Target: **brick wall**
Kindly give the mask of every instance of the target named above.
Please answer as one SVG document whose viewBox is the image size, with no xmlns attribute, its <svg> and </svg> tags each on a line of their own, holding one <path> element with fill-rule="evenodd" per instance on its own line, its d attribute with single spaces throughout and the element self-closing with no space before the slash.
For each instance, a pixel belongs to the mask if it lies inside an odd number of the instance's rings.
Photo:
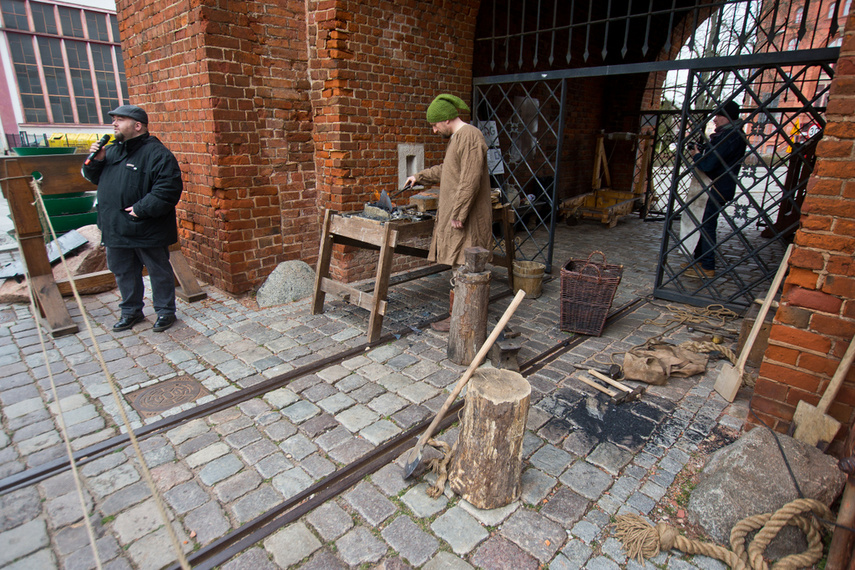
<svg viewBox="0 0 855 570">
<path fill-rule="evenodd" d="M 117 6 L 131 102 L 145 107 L 151 117 L 151 131 L 175 152 L 184 173 L 185 191 L 179 206 L 179 225 L 182 247 L 199 278 L 227 291 L 240 294 L 260 284 L 278 263 L 287 259 L 310 259 L 318 253 L 318 220 L 312 140 L 312 111 L 308 96 L 305 8 L 304 2 L 175 2 L 171 3 L 119 0 Z"/>
<path fill-rule="evenodd" d="M 788 431 L 798 402 L 803 400 L 815 405 L 820 399 L 855 333 L 855 174 L 855 16 L 849 16 L 835 78 L 832 82 L 824 137 L 818 145 L 816 168 L 810 180 L 803 208 L 802 226 L 795 236 L 795 247 L 790 262 L 790 271 L 783 287 L 782 301 L 771 330 L 769 346 L 761 366 L 751 405 L 757 415 L 767 424 L 782 432 Z M 855 417 L 855 367 L 852 368 L 828 412 L 843 424 L 837 443 L 845 436 Z M 757 425 L 757 420 L 749 415 L 747 426 Z"/>
</svg>

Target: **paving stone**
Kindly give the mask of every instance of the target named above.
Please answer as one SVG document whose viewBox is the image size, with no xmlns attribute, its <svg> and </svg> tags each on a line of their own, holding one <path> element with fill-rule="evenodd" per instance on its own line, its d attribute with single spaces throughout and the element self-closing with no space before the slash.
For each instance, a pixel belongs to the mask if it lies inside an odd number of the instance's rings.
<svg viewBox="0 0 855 570">
<path fill-rule="evenodd" d="M 153 498 L 148 500 L 125 511 L 117 515 L 112 524 L 112 528 L 119 540 L 120 544 L 125 545 L 133 542 L 164 524 Z"/>
<path fill-rule="evenodd" d="M 300 429 L 302 431 L 312 440 L 324 433 L 338 426 L 339 425 L 333 416 L 328 413 L 323 413 L 301 424 Z"/>
<path fill-rule="evenodd" d="M 373 444 L 378 445 L 400 434 L 402 430 L 391 421 L 383 419 L 372 424 L 360 431 L 360 435 Z"/>
<path fill-rule="evenodd" d="M 348 430 L 343 427 L 339 426 L 312 440 L 323 450 L 329 452 L 330 450 L 354 439 L 353 435 Z"/>
<path fill-rule="evenodd" d="M 311 486 L 314 481 L 301 467 L 294 467 L 275 476 L 271 482 L 275 489 L 279 491 L 284 497 L 289 498 L 298 494 Z"/>
<path fill-rule="evenodd" d="M 302 400 L 282 409 L 282 414 L 294 423 L 299 424 L 310 419 L 321 412 L 320 408 L 319 408 L 310 402 Z"/>
<path fill-rule="evenodd" d="M 600 530 L 597 526 L 587 521 L 583 520 L 572 527 L 571 531 L 572 535 L 581 539 L 584 543 L 589 544 L 596 539 L 599 534 Z"/>
<path fill-rule="evenodd" d="M 382 394 L 387 393 L 383 386 L 373 383 L 367 383 L 355 390 L 349 393 L 353 399 L 362 404 L 368 403 Z"/>
<path fill-rule="evenodd" d="M 291 460 L 295 460 L 299 461 L 317 451 L 317 446 L 310 440 L 301 434 L 298 433 L 280 444 L 279 447 L 285 453 L 287 458 Z"/>
<path fill-rule="evenodd" d="M 501 534 L 516 544 L 525 551 L 544 563 L 550 560 L 561 547 L 566 540 L 566 533 L 562 527 L 539 513 L 523 509 L 514 513 L 502 527 Z"/>
<path fill-rule="evenodd" d="M 84 547 L 78 549 L 62 560 L 62 566 L 63 570 L 90 570 L 96 568 L 95 560 L 92 553 L 92 549 L 88 542 L 88 538 Z M 120 548 L 116 540 L 113 536 L 106 536 L 96 539 L 95 543 L 99 559 L 101 561 L 111 560 L 120 554 Z"/>
<path fill-rule="evenodd" d="M 261 548 L 254 547 L 248 550 L 222 566 L 222 570 L 280 570 L 280 567 L 271 561 L 266 551 Z"/>
<path fill-rule="evenodd" d="M 614 561 L 621 565 L 626 564 L 627 556 L 623 548 L 623 543 L 614 537 L 609 537 L 604 542 L 602 546 L 602 553 L 606 555 Z"/>
<path fill-rule="evenodd" d="M 140 476 L 134 466 L 126 463 L 115 468 L 89 479 L 88 483 L 91 491 L 99 498 L 103 497 L 140 480 Z"/>
<path fill-rule="evenodd" d="M 202 505 L 210 499 L 208 495 L 200 486 L 196 481 L 189 481 L 171 489 L 163 494 L 164 498 L 169 505 L 179 514 L 185 513 Z"/>
<path fill-rule="evenodd" d="M 537 505 L 550 493 L 558 481 L 537 469 L 529 469 L 524 471 L 521 477 L 521 500 L 525 503 L 531 505 Z"/>
<path fill-rule="evenodd" d="M 373 451 L 374 447 L 368 442 L 360 438 L 353 438 L 328 451 L 328 455 L 337 462 L 346 465 L 348 465 L 367 454 Z"/>
<path fill-rule="evenodd" d="M 145 569 L 154 569 L 164 567 L 174 562 L 177 558 L 172 548 L 165 548 L 164 545 L 172 545 L 167 530 L 165 526 L 134 542 L 127 550 L 128 555 L 138 568 Z M 182 544 L 185 555 L 192 547 L 192 541 L 188 538 L 179 524 L 173 522 L 173 528 L 180 544 Z"/>
<path fill-rule="evenodd" d="M 430 525 L 435 534 L 450 545 L 455 554 L 464 555 L 470 552 L 481 542 L 489 536 L 486 530 L 479 524 L 477 520 L 467 513 L 461 507 L 455 506 L 441 515 Z"/>
<path fill-rule="evenodd" d="M 354 526 L 351 516 L 338 505 L 334 502 L 326 502 L 309 513 L 306 518 L 307 522 L 312 525 L 324 541 L 329 541 L 337 539 Z"/>
<path fill-rule="evenodd" d="M 223 503 L 229 503 L 258 487 L 262 483 L 262 478 L 255 470 L 245 470 L 224 481 L 217 484 L 213 490 L 218 500 Z"/>
<path fill-rule="evenodd" d="M 315 453 L 303 460 L 300 464 L 301 468 L 306 471 L 313 480 L 318 480 L 331 474 L 336 470 L 336 465 L 332 462 L 328 460 L 319 453 Z"/>
<path fill-rule="evenodd" d="M 517 570 L 536 570 L 539 566 L 538 561 L 513 543 L 502 537 L 497 535 L 490 538 L 477 548 L 471 559 L 476 566 L 483 568 Z"/>
<path fill-rule="evenodd" d="M 86 464 L 80 469 L 80 473 L 86 477 L 93 477 L 103 473 L 121 465 L 126 464 L 128 460 L 127 456 L 120 453 L 111 453 Z M 65 494 L 66 491 L 60 494 Z M 73 486 L 73 479 L 71 483 Z"/>
<path fill-rule="evenodd" d="M 54 556 L 50 549 L 43 549 L 18 560 L 10 565 L 4 567 L 4 570 L 31 570 L 35 569 L 42 570 L 52 570 L 57 568 L 56 561 Z"/>
<path fill-rule="evenodd" d="M 390 463 L 385 466 L 370 476 L 371 482 L 381 490 L 385 494 L 390 497 L 397 496 L 405 489 L 407 489 L 412 483 L 404 479 L 403 474 L 404 472 L 402 467 L 396 463 Z"/>
<path fill-rule="evenodd" d="M 205 545 L 214 540 L 224 535 L 231 530 L 231 526 L 228 520 L 223 513 L 219 505 L 213 501 L 209 501 L 200 507 L 191 511 L 184 516 L 184 525 L 191 531 L 196 533 L 195 540 L 200 544 Z"/>
<path fill-rule="evenodd" d="M 494 527 L 498 526 L 514 512 L 520 507 L 520 501 L 515 501 L 503 507 L 491 509 L 480 509 L 465 500 L 461 499 L 457 504 L 478 520 L 483 526 Z"/>
<path fill-rule="evenodd" d="M 603 469 L 612 475 L 616 475 L 632 460 L 633 456 L 630 452 L 620 448 L 610 442 L 605 442 L 598 445 L 590 454 L 586 459 L 589 462 Z"/>
<path fill-rule="evenodd" d="M 422 483 L 412 488 L 403 495 L 402 501 L 413 513 L 417 518 L 429 518 L 446 508 L 448 500 L 445 496 L 441 494 L 436 498 L 432 498 L 427 495 L 428 484 Z"/>
<path fill-rule="evenodd" d="M 566 566 L 562 563 L 555 567 L 568 570 L 575 569 L 584 568 L 587 561 L 593 552 L 591 548 L 583 542 L 577 539 L 570 539 L 561 552 L 569 566 Z M 555 565 L 560 556 L 559 555 L 549 566 Z"/>
<path fill-rule="evenodd" d="M 400 396 L 416 404 L 420 404 L 436 396 L 441 393 L 440 390 L 428 384 L 420 382 L 416 382 L 403 387 L 399 390 L 396 391 Z"/>
<path fill-rule="evenodd" d="M 30 486 L 0 496 L 0 533 L 19 526 L 34 519 L 41 514 L 41 498 L 35 487 Z"/>
<path fill-rule="evenodd" d="M 573 460 L 572 455 L 552 445 L 546 445 L 542 447 L 530 457 L 531 464 L 546 473 L 555 477 L 559 476 Z"/>
<path fill-rule="evenodd" d="M 473 567 L 458 557 L 448 552 L 439 552 L 432 560 L 423 567 L 423 570 L 473 570 Z"/>
<path fill-rule="evenodd" d="M 328 548 L 322 548 L 314 553 L 306 563 L 300 565 L 300 570 L 348 570 L 351 568 L 342 561 Z"/>
<path fill-rule="evenodd" d="M 585 461 L 577 461 L 558 479 L 577 493 L 590 500 L 595 501 L 612 484 L 613 478 L 596 467 Z"/>
<path fill-rule="evenodd" d="M 49 545 L 49 540 L 44 519 L 38 518 L 6 531 L 0 534 L 0 542 L 3 546 L 0 550 L 0 566 L 3 566 L 17 559 L 33 553 Z"/>
<path fill-rule="evenodd" d="M 185 457 L 192 455 L 213 444 L 220 442 L 220 437 L 216 432 L 210 431 L 187 441 L 178 446 L 177 451 L 180 456 Z"/>
<path fill-rule="evenodd" d="M 302 522 L 296 522 L 278 531 L 263 541 L 264 548 L 271 553 L 276 564 L 281 568 L 285 568 L 302 560 L 310 555 L 321 547 L 321 543 Z"/>
<path fill-rule="evenodd" d="M 266 479 L 269 479 L 282 472 L 294 467 L 294 464 L 286 458 L 285 454 L 281 452 L 277 452 L 259 461 L 255 466 L 261 476 Z"/>
<path fill-rule="evenodd" d="M 267 511 L 274 505 L 279 504 L 282 500 L 282 496 L 278 493 L 268 484 L 264 484 L 256 490 L 249 493 L 234 503 L 231 509 L 239 523 L 244 523 Z"/>
<path fill-rule="evenodd" d="M 45 504 L 45 510 L 52 528 L 59 528 L 76 522 L 82 519 L 84 515 L 81 507 L 79 494 L 76 491 L 48 501 Z M 91 497 L 84 488 L 83 492 L 85 508 L 87 513 L 91 512 L 93 504 Z"/>
<path fill-rule="evenodd" d="M 40 397 L 34 397 L 16 403 L 9 406 L 4 407 L 4 415 L 9 419 L 16 419 L 24 417 L 35 412 L 44 412 L 44 403 Z M 43 416 L 48 414 L 44 413 Z"/>
<path fill-rule="evenodd" d="M 227 454 L 231 451 L 229 447 L 225 442 L 216 442 L 186 457 L 185 461 L 192 468 L 196 468 L 214 460 Z"/>
<path fill-rule="evenodd" d="M 190 479 L 193 475 L 190 470 L 180 463 L 168 463 L 152 469 L 151 472 L 152 477 L 158 488 L 162 491 L 167 491 L 176 485 L 184 482 Z"/>
<path fill-rule="evenodd" d="M 224 438 L 225 442 L 231 446 L 239 449 L 248 445 L 261 439 L 261 434 L 254 426 L 232 433 Z"/>
<path fill-rule="evenodd" d="M 429 560 L 438 549 L 439 543 L 436 539 L 426 533 L 417 525 L 406 516 L 399 516 L 380 532 L 382 536 L 390 546 L 412 565 L 420 566 Z"/>
<path fill-rule="evenodd" d="M 620 570 L 620 566 L 613 561 L 603 556 L 600 556 L 589 559 L 586 566 L 586 570 Z"/>
<path fill-rule="evenodd" d="M 264 428 L 264 432 L 274 441 L 280 441 L 288 438 L 297 433 L 297 427 L 285 420 L 280 420 L 269 425 Z"/>
<path fill-rule="evenodd" d="M 351 397 L 346 394 L 337 391 L 336 393 L 318 402 L 318 406 L 330 414 L 336 414 L 356 404 L 356 401 Z"/>
<path fill-rule="evenodd" d="M 107 516 L 114 515 L 150 497 L 151 493 L 147 483 L 143 480 L 128 486 L 107 497 L 100 503 L 99 508 L 102 515 Z"/>
<path fill-rule="evenodd" d="M 362 481 L 355 487 L 344 495 L 344 499 L 370 524 L 374 526 L 378 526 L 397 511 L 394 504 L 383 496 L 374 486 L 369 483 Z"/>
<path fill-rule="evenodd" d="M 252 465 L 256 464 L 262 459 L 278 451 L 279 449 L 274 443 L 266 439 L 264 439 L 251 444 L 239 450 L 239 454 L 247 464 Z"/>
<path fill-rule="evenodd" d="M 335 418 L 347 429 L 353 433 L 356 433 L 379 419 L 379 415 L 368 407 L 360 404 L 352 407 L 336 415 Z"/>
<path fill-rule="evenodd" d="M 210 429 L 203 419 L 196 419 L 181 425 L 167 432 L 166 436 L 173 445 L 179 445 L 191 439 L 209 431 Z"/>
<path fill-rule="evenodd" d="M 562 487 L 551 496 L 545 503 L 539 512 L 557 522 L 565 528 L 570 528 L 583 517 L 590 506 L 590 502 L 581 496 L 569 489 Z"/>
<path fill-rule="evenodd" d="M 200 471 L 199 476 L 202 483 L 208 486 L 212 486 L 218 482 L 223 480 L 233 475 L 242 469 L 244 466 L 240 459 L 233 454 L 228 454 L 209 463 Z"/>
<path fill-rule="evenodd" d="M 388 547 L 384 543 L 380 541 L 367 529 L 360 526 L 350 531 L 340 538 L 335 542 L 339 556 L 347 564 L 354 566 L 366 563 L 371 563 L 376 562 L 388 551 Z"/>
</svg>

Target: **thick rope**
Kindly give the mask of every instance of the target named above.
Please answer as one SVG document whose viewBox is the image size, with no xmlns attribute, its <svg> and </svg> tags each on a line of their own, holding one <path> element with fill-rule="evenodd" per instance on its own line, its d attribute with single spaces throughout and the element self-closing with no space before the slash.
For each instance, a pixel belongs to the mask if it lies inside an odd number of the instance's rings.
<svg viewBox="0 0 855 570">
<path fill-rule="evenodd" d="M 733 527 L 730 538 L 731 550 L 716 544 L 692 540 L 680 535 L 676 528 L 660 522 L 655 527 L 636 514 L 619 515 L 615 524 L 615 536 L 623 542 L 623 547 L 628 556 L 643 564 L 644 559 L 654 557 L 661 551 L 676 549 L 689 554 L 700 554 L 720 560 L 735 570 L 769 570 L 762 553 L 783 527 L 789 524 L 800 528 L 805 534 L 808 541 L 808 549 L 802 553 L 786 556 L 773 565 L 774 570 L 788 570 L 798 568 L 810 567 L 822 558 L 822 544 L 819 525 L 815 517 L 807 516 L 812 513 L 825 519 L 832 516 L 827 506 L 815 499 L 796 499 L 771 514 L 755 515 L 742 520 Z M 760 529 L 746 550 L 745 537 L 756 529 Z"/>
<path fill-rule="evenodd" d="M 124 403 L 117 390 L 112 376 L 109 371 L 88 317 L 82 300 L 77 289 L 75 281 L 60 247 L 60 259 L 66 271 L 73 294 L 88 332 L 100 364 L 130 440 L 144 478 L 151 492 L 156 506 L 163 521 L 173 547 L 177 555 L 177 559 L 183 569 L 189 570 L 190 566 L 186 558 L 175 530 L 172 525 L 160 494 L 149 470 L 125 409 Z M 39 180 L 31 179 L 30 184 L 33 190 L 38 206 L 53 240 L 57 239 L 55 232 L 46 210 L 41 194 L 41 185 Z M 40 328 L 37 320 L 37 328 Z M 46 361 L 46 367 L 50 368 Z"/>
<path fill-rule="evenodd" d="M 442 440 L 430 439 L 427 443 L 432 446 L 442 448 L 445 453 L 443 457 L 430 459 L 426 464 L 429 469 L 437 474 L 437 478 L 433 485 L 428 488 L 426 494 L 432 498 L 437 498 L 443 493 L 448 476 L 448 466 L 456 451 L 457 447 L 457 442 L 452 446 Z"/>
</svg>

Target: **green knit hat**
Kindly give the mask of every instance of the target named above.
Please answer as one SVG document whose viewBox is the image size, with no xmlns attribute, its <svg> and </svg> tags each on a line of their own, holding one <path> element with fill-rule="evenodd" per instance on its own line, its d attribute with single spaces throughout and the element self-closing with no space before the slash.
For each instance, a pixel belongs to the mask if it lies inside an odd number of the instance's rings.
<svg viewBox="0 0 855 570">
<path fill-rule="evenodd" d="M 458 110 L 461 109 L 468 112 L 470 109 L 462 99 L 456 96 L 449 94 L 441 94 L 434 99 L 427 109 L 427 121 L 432 124 L 456 118 L 459 116 Z"/>
</svg>

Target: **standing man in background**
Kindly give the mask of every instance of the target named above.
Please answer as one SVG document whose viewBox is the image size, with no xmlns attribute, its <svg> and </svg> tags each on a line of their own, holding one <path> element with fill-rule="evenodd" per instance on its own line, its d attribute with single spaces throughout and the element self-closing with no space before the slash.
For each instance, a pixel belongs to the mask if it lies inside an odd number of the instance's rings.
<svg viewBox="0 0 855 570">
<path fill-rule="evenodd" d="M 479 129 L 463 121 L 459 116 L 460 109 L 469 112 L 469 108 L 461 98 L 449 94 L 441 94 L 434 99 L 427 109 L 427 121 L 431 124 L 433 131 L 450 140 L 443 163 L 410 176 L 406 181 L 407 185 L 440 183 L 437 215 L 428 256 L 429 261 L 449 265 L 454 269 L 464 263 L 464 249 L 471 247 L 481 247 L 492 251 L 492 211 L 486 140 Z M 450 318 L 431 325 L 433 329 L 443 332 L 449 331 Z"/>
<path fill-rule="evenodd" d="M 169 258 L 169 246 L 178 241 L 177 224 L 175 207 L 183 190 L 180 168 L 174 155 L 155 137 L 149 134 L 147 113 L 137 105 L 123 105 L 110 112 L 116 144 L 104 148 L 95 143 L 90 147 L 93 159 L 87 160 L 82 169 L 83 177 L 97 185 L 98 224 L 106 250 L 108 268 L 113 272 L 122 298 L 120 319 L 111 329 L 116 332 L 127 330 L 144 319 L 143 306 L 144 287 L 142 275 L 144 265 L 150 276 L 153 303 L 157 318 L 153 328 L 155 332 L 165 331 L 175 323 L 175 279 Z"/>
</svg>

